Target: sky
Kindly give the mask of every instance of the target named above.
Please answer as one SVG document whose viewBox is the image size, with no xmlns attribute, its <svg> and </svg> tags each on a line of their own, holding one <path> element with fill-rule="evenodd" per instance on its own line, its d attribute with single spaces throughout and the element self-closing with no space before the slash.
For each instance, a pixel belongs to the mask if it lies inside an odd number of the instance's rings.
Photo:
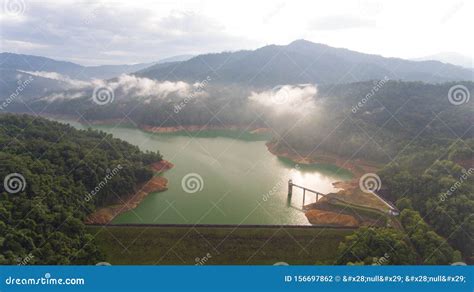
<svg viewBox="0 0 474 292">
<path fill-rule="evenodd" d="M 474 43 L 470 31 L 474 25 L 474 1 L 442 1 L 388 0 L 384 1 L 362 0 L 291 1 L 269 0 L 236 0 L 148 1 L 130 0 L 126 1 L 18 0 L 1 0 L 0 23 L 0 51 L 47 56 L 55 59 L 72 61 L 83 65 L 128 64 L 150 62 L 177 55 L 254 49 L 271 44 L 285 45 L 297 39 L 303 39 L 336 47 L 342 47 L 366 53 L 379 54 L 387 57 L 418 58 L 444 52 L 454 52 L 470 57 L 474 51 Z"/>
</svg>

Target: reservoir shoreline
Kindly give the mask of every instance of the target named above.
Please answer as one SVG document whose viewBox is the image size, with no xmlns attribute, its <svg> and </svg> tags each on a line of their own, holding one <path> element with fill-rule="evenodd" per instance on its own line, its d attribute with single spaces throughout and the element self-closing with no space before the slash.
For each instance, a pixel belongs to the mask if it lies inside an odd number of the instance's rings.
<svg viewBox="0 0 474 292">
<path fill-rule="evenodd" d="M 352 230 L 357 229 L 360 227 L 348 226 L 326 225 L 282 225 L 248 224 L 165 224 L 135 223 L 126 223 L 116 224 L 112 223 L 108 224 L 102 224 L 92 223 L 87 226 L 96 227 L 138 227 L 148 227 L 181 228 L 219 228 L 242 229 L 254 229 L 252 228 L 260 229 L 279 229 L 283 228 L 300 229 L 333 229 Z"/>
<path fill-rule="evenodd" d="M 167 190 L 168 179 L 158 175 L 170 169 L 174 166 L 171 162 L 162 159 L 161 161 L 153 163 L 149 166 L 154 171 L 154 176 L 139 187 L 138 191 L 128 197 L 125 201 L 115 204 L 103 207 L 96 210 L 85 219 L 85 224 L 89 225 L 96 224 L 103 224 L 108 225 L 114 218 L 123 213 L 134 209 L 150 194 L 156 192 L 162 192 Z"/>
<path fill-rule="evenodd" d="M 259 171 L 257 176 L 251 179 L 255 185 L 247 197 L 247 201 L 241 201 L 247 208 L 251 208 L 250 201 L 252 197 L 267 192 L 266 188 L 274 189 L 276 183 L 278 187 L 279 198 L 271 201 L 270 206 L 277 208 L 279 213 L 275 213 L 275 220 L 270 220 L 263 218 L 262 222 L 267 222 L 263 226 L 274 224 L 305 225 L 309 223 L 315 226 L 336 226 L 355 227 L 356 223 L 353 219 L 331 209 L 317 209 L 317 204 L 307 205 L 302 212 L 302 217 L 289 209 L 284 210 L 276 205 L 286 205 L 279 200 L 286 200 L 286 191 L 284 186 L 278 181 L 270 183 L 278 178 L 285 182 L 289 179 L 302 179 L 301 183 L 309 188 L 314 188 L 321 192 L 337 196 L 346 197 L 352 193 L 351 189 L 355 186 L 354 179 L 358 179 L 362 173 L 361 168 L 352 161 L 347 162 L 341 157 L 325 154 L 320 151 L 305 158 L 301 158 L 302 154 L 294 155 L 284 147 L 278 146 L 269 135 L 263 140 L 255 134 L 269 134 L 270 129 L 264 128 L 243 129 L 237 126 L 220 127 L 212 126 L 198 126 L 194 125 L 173 127 L 156 127 L 135 125 L 118 120 L 82 121 L 62 116 L 55 118 L 70 120 L 85 127 L 89 125 L 100 130 L 113 133 L 123 128 L 125 132 L 131 132 L 124 138 L 129 137 L 146 137 L 139 134 L 133 134 L 133 129 L 143 133 L 158 134 L 148 142 L 154 145 L 150 150 L 166 150 L 162 154 L 166 157 L 173 157 L 174 163 L 178 163 L 182 166 L 165 177 L 155 176 L 143 186 L 141 190 L 131 195 L 127 201 L 117 205 L 111 205 L 99 209 L 86 218 L 86 224 L 141 224 L 154 223 L 146 216 L 152 212 L 159 212 L 161 221 L 156 224 L 185 224 L 195 222 L 186 215 L 182 216 L 173 216 L 172 212 L 163 210 L 163 202 L 178 200 L 184 209 L 178 209 L 186 214 L 188 208 L 197 204 L 207 209 L 206 200 L 186 193 L 182 188 L 182 178 L 193 171 L 203 176 L 202 181 L 207 192 L 205 198 L 213 198 L 225 190 L 211 189 L 217 187 L 223 187 L 222 182 L 228 183 L 227 179 L 236 175 L 233 170 L 225 170 L 226 175 L 215 177 L 212 169 L 216 166 L 227 169 L 230 165 L 234 165 L 231 169 L 235 168 L 235 163 L 239 165 L 236 170 L 240 169 L 245 172 L 248 167 L 253 164 L 257 157 L 267 157 L 264 161 L 269 164 L 261 165 L 262 169 L 273 169 L 273 175 Z M 212 164 L 207 157 L 211 154 L 205 148 L 214 149 L 217 158 L 221 155 L 218 149 L 212 147 L 228 146 L 221 148 L 225 150 L 235 143 L 228 140 L 219 140 L 219 137 L 237 139 L 249 133 L 253 135 L 238 144 L 245 144 L 230 152 L 221 165 L 215 163 L 213 168 L 194 169 L 197 163 Z M 188 133 L 202 132 L 196 137 L 213 138 L 194 143 L 196 147 L 186 151 L 198 151 L 195 155 L 188 152 L 186 161 L 181 161 L 184 157 L 177 143 L 187 146 L 187 139 Z M 212 225 L 216 223 L 227 225 L 232 225 L 234 220 L 212 214 L 213 219 L 205 220 L 199 224 Z M 246 143 L 253 143 L 255 149 L 245 162 L 240 165 L 241 160 L 235 160 L 236 155 L 248 147 Z M 171 180 L 171 189 L 165 195 L 153 196 L 146 205 L 141 204 L 149 194 L 168 190 L 168 179 Z M 291 174 L 295 164 L 305 165 L 301 171 Z M 243 225 L 259 225 L 261 220 L 250 220 Z M 154 171 L 160 173 L 172 167 L 154 167 Z M 241 186 L 244 181 L 232 186 L 239 195 Z M 212 173 L 213 184 L 207 185 L 210 178 L 206 176 L 206 172 Z M 301 198 L 297 196 L 294 204 L 298 205 Z M 135 212 L 126 212 L 134 209 L 140 206 L 139 210 Z M 261 151 L 260 156 L 254 156 Z M 237 211 L 233 216 L 239 216 Z M 175 158 L 179 152 L 179 159 Z M 170 217 L 179 217 L 174 220 Z M 367 167 L 362 169 L 367 172 Z M 147 190 L 146 185 L 151 186 Z M 262 218 L 260 214 L 256 218 Z M 141 144 L 146 143 L 144 139 Z M 135 215 L 136 212 L 141 216 Z"/>
</svg>

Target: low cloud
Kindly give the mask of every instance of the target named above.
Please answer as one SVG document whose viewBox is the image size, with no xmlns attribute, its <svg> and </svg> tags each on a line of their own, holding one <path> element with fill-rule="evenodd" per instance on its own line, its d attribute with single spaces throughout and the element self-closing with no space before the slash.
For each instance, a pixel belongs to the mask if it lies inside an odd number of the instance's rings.
<svg viewBox="0 0 474 292">
<path fill-rule="evenodd" d="M 206 92 L 201 90 L 196 93 L 196 89 L 201 85 L 198 83 L 191 84 L 183 81 L 172 82 L 174 81 L 156 81 L 151 79 L 139 77 L 133 75 L 123 74 L 116 78 L 111 80 L 102 80 L 96 79 L 89 82 L 73 80 L 59 74 L 52 72 L 41 72 L 42 77 L 50 78 L 68 82 L 76 83 L 77 87 L 73 90 L 50 94 L 42 99 L 52 101 L 63 99 L 67 100 L 85 97 L 90 97 L 94 88 L 105 87 L 112 89 L 116 98 L 123 100 L 132 99 L 138 99 L 148 103 L 154 100 L 162 100 L 167 98 L 176 99 L 182 99 L 194 92 L 194 97 L 208 96 Z M 40 76 L 38 72 L 33 72 L 38 76 Z M 31 74 L 31 72 L 26 72 Z"/>
<path fill-rule="evenodd" d="M 301 85 L 290 85 L 278 86 L 270 90 L 259 92 L 252 92 L 248 99 L 256 105 L 261 106 L 265 109 L 276 115 L 293 114 L 304 114 L 315 110 L 316 106 L 315 101 L 315 97 L 317 93 L 317 89 L 315 85 L 307 84 L 303 84 Z"/>
<path fill-rule="evenodd" d="M 175 94 L 180 97 L 185 97 L 188 93 L 189 95 L 192 85 L 185 82 L 181 81 L 174 82 L 168 81 L 159 82 L 151 79 L 138 77 L 131 75 L 122 74 L 116 81 L 107 82 L 106 81 L 104 85 L 108 86 L 114 90 L 122 91 L 125 95 L 142 96 L 149 96 L 159 98 L 164 98 L 171 94 Z"/>
<path fill-rule="evenodd" d="M 42 99 L 49 102 L 52 102 L 60 100 L 71 100 L 80 98 L 84 96 L 84 93 L 82 92 L 63 92 L 59 93 L 55 93 L 48 95 Z"/>
<path fill-rule="evenodd" d="M 320 123 L 320 109 L 321 107 L 317 101 L 317 86 L 310 84 L 301 84 L 299 85 L 288 85 L 278 86 L 270 90 L 259 92 L 253 92 L 248 96 L 249 105 L 255 113 L 259 114 L 260 119 L 264 121 L 265 125 L 270 127 L 280 135 L 286 135 L 289 131 L 294 134 L 299 134 L 306 133 L 306 129 L 313 128 Z"/>
<path fill-rule="evenodd" d="M 71 87 L 72 88 L 81 88 L 86 87 L 91 83 L 83 81 L 74 79 L 72 79 L 68 76 L 60 74 L 56 72 L 38 71 L 26 71 L 18 70 L 21 72 L 29 74 L 35 76 L 51 79 L 61 81 L 65 83 Z"/>
</svg>

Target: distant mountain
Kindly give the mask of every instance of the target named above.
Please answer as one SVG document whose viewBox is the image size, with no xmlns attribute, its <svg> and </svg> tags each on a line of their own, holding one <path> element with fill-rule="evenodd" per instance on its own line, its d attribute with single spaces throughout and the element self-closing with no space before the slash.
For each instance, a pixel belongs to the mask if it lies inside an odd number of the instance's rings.
<svg viewBox="0 0 474 292">
<path fill-rule="evenodd" d="M 151 66 L 141 70 L 135 72 L 135 75 L 140 75 L 147 76 L 148 74 L 152 75 L 155 73 L 152 73 L 162 69 L 171 67 L 175 66 L 181 62 L 186 61 L 187 61 L 195 56 L 192 55 L 178 55 L 180 56 L 176 56 L 160 60 L 155 64 Z"/>
<path fill-rule="evenodd" d="M 70 62 L 64 61 L 60 61 L 44 57 L 10 53 L 0 53 L 0 69 L 17 70 L 32 72 L 40 71 L 43 72 L 55 72 L 67 76 L 72 79 L 84 80 L 88 80 L 96 78 L 101 79 L 105 79 L 112 78 L 124 73 L 129 73 L 137 71 L 153 65 L 153 63 L 146 63 L 131 65 L 112 65 L 90 66 L 84 66 Z"/>
<path fill-rule="evenodd" d="M 84 66 L 70 62 L 56 60 L 44 57 L 29 55 L 25 55 L 10 53 L 0 53 L 0 101 L 8 101 L 9 110 L 14 110 L 18 106 L 22 107 L 26 101 L 38 98 L 51 93 L 64 91 L 87 85 L 87 82 L 93 79 L 109 79 L 125 73 L 129 73 L 137 71 L 153 65 L 153 63 L 129 65 L 113 65 L 91 66 Z"/>
<path fill-rule="evenodd" d="M 95 66 L 85 67 L 84 74 L 90 78 L 108 79 L 115 77 L 125 73 L 130 73 L 138 71 L 153 65 L 155 63 L 138 63 L 140 64 L 126 65 L 107 65 Z"/>
<path fill-rule="evenodd" d="M 377 55 L 371 55 L 302 40 L 298 40 L 284 46 L 272 45 L 263 47 L 253 51 L 243 51 L 216 53 L 200 55 L 185 61 L 159 64 L 137 72 L 136 75 L 159 80 L 180 80 L 192 82 L 205 79 L 209 75 L 214 82 L 227 83 L 234 83 L 253 86 L 272 86 L 282 84 L 313 83 L 323 84 L 334 83 L 344 83 L 385 78 L 386 75 L 389 79 L 430 82 L 432 83 L 462 80 L 474 80 L 474 70 L 448 64 L 444 64 L 438 61 L 413 61 L 396 58 L 387 58 Z"/>
<path fill-rule="evenodd" d="M 26 73 L 14 70 L 0 68 L 0 101 L 9 98 L 13 100 L 19 98 L 21 102 L 32 98 L 41 96 L 49 92 L 66 90 L 70 88 L 69 84 L 65 82 L 53 79 L 36 76 Z"/>
<path fill-rule="evenodd" d="M 448 63 L 467 68 L 474 68 L 474 59 L 471 57 L 460 54 L 453 52 L 444 52 L 440 53 L 424 57 L 416 58 L 412 60 L 418 61 L 435 60 L 445 63 Z"/>
<path fill-rule="evenodd" d="M 195 56 L 193 55 L 176 55 L 178 56 L 174 56 L 167 58 L 162 59 L 157 62 L 158 63 L 162 63 L 177 62 L 186 61 Z"/>
<path fill-rule="evenodd" d="M 177 62 L 188 60 L 193 55 L 179 55 L 163 59 L 155 63 L 143 63 L 131 65 L 116 65 L 84 66 L 70 62 L 57 60 L 40 56 L 17 54 L 4 52 L 0 54 L 0 100 L 4 99 L 13 95 L 16 96 L 15 92 L 19 91 L 18 96 L 26 100 L 53 92 L 57 92 L 76 88 L 93 79 L 110 79 L 118 76 L 122 74 L 129 74 L 149 67 L 158 68 Z M 24 86 L 20 86 L 26 80 L 30 80 L 35 82 L 28 82 Z"/>
</svg>

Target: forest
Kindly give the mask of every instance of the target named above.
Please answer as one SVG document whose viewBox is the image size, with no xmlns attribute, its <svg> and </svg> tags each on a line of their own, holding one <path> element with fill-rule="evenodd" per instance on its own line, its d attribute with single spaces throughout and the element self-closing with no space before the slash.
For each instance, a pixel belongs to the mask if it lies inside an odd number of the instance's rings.
<svg viewBox="0 0 474 292">
<path fill-rule="evenodd" d="M 70 126 L 38 117 L 23 115 L 1 114 L 0 119 L 0 176 L 4 178 L 11 174 L 21 175 L 21 180 L 0 185 L 0 264 L 95 264 L 103 260 L 104 256 L 94 243 L 92 235 L 87 233 L 83 222 L 86 215 L 91 213 L 95 208 L 118 201 L 122 197 L 129 195 L 136 191 L 139 185 L 151 178 L 153 172 L 146 166 L 162 159 L 158 152 L 142 152 L 137 147 L 113 137 L 109 134 L 93 130 L 77 130 Z M 100 185 L 100 192 L 92 192 Z M 104 180 L 105 176 L 111 179 Z"/>
<path fill-rule="evenodd" d="M 384 184 L 382 191 L 386 197 L 393 201 L 402 210 L 416 210 L 431 228 L 427 229 L 435 232 L 447 240 L 455 249 L 460 251 L 469 262 L 473 262 L 474 250 L 474 179 L 472 175 L 474 171 L 472 163 L 474 139 L 467 140 L 454 140 L 449 147 L 434 147 L 429 150 L 421 150 L 404 155 L 397 160 L 385 166 L 379 173 Z M 405 227 L 408 234 L 415 231 Z"/>
<path fill-rule="evenodd" d="M 309 84 L 271 88 L 259 87 L 247 87 L 235 84 L 223 86 L 214 80 L 206 81 L 205 86 L 183 95 L 178 92 L 171 92 L 159 97 L 127 93 L 120 87 L 116 87 L 114 101 L 99 107 L 91 101 L 92 92 L 84 91 L 72 92 L 71 96 L 81 96 L 77 98 L 62 97 L 51 101 L 40 99 L 29 104 L 32 108 L 56 114 L 67 114 L 76 116 L 78 111 L 86 121 L 122 119 L 124 112 L 136 126 L 158 126 L 201 125 L 225 127 L 234 126 L 244 128 L 270 128 L 275 137 L 276 144 L 284 140 L 283 146 L 288 146 L 301 152 L 310 151 L 317 145 L 320 150 L 336 155 L 365 159 L 387 163 L 413 146 L 430 147 L 434 145 L 448 147 L 451 140 L 459 138 L 466 139 L 474 137 L 474 130 L 471 126 L 474 122 L 474 106 L 470 102 L 457 107 L 448 101 L 448 90 L 457 83 L 430 84 L 421 82 L 409 82 L 385 79 L 363 82 L 314 86 Z M 474 82 L 459 82 L 470 91 L 474 90 Z M 185 106 L 176 107 L 186 101 Z"/>
<path fill-rule="evenodd" d="M 418 82 L 388 81 L 382 84 L 378 81 L 354 83 L 334 86 L 319 86 L 316 98 L 316 109 L 321 109 L 308 120 L 304 119 L 289 131 L 284 131 L 276 142 L 282 139 L 291 147 L 302 152 L 311 151 L 317 144 L 319 149 L 339 156 L 357 158 L 387 163 L 403 155 L 434 147 L 449 147 L 454 140 L 474 138 L 474 130 L 472 126 L 474 122 L 474 107 L 472 103 L 467 103 L 457 106 L 450 103 L 448 99 L 448 91 L 455 83 L 429 84 Z M 474 83 L 467 81 L 464 85 L 470 90 L 474 90 Z"/>
<path fill-rule="evenodd" d="M 381 166 L 378 172 L 382 182 L 381 195 L 394 203 L 401 210 L 399 230 L 382 228 L 362 228 L 345 239 L 339 246 L 336 264 L 448 264 L 458 261 L 473 262 L 474 242 L 474 188 L 472 162 L 474 143 L 474 108 L 472 102 L 454 106 L 448 99 L 448 91 L 455 83 L 433 84 L 384 80 L 320 86 L 302 85 L 274 89 L 268 88 L 246 88 L 236 85 L 219 86 L 211 80 L 209 84 L 188 96 L 171 93 L 165 97 L 154 99 L 144 96 L 130 97 L 117 89 L 114 102 L 101 106 L 92 103 L 88 93 L 79 98 L 51 101 L 39 100 L 30 104 L 33 108 L 46 106 L 48 112 L 68 115 L 80 111 L 86 121 L 117 119 L 125 113 L 136 126 L 166 126 L 189 125 L 237 126 L 246 129 L 262 127 L 272 129 L 274 148 L 293 148 L 302 154 L 315 150 L 348 159 L 360 159 L 376 163 Z M 85 233 L 82 221 L 85 215 L 96 207 L 112 203 L 116 197 L 132 193 L 140 183 L 146 181 L 152 175 L 145 165 L 161 159 L 160 153 L 141 152 L 138 148 L 102 132 L 75 130 L 71 127 L 42 119 L 25 116 L 2 115 L 0 121 L 1 165 L 2 176 L 17 172 L 23 174 L 27 183 L 25 190 L 13 196 L 2 190 L 1 225 L 2 263 L 13 263 L 33 252 L 38 262 L 57 263 L 90 263 L 98 260 L 102 256 Z M 84 200 L 84 196 L 96 187 L 104 176 L 119 165 L 123 167 L 92 201 Z M 295 99 L 275 104 L 269 101 L 282 92 Z M 470 92 L 474 90 L 474 82 L 461 82 Z M 351 245 L 355 248 L 349 253 L 345 252 Z"/>
</svg>

